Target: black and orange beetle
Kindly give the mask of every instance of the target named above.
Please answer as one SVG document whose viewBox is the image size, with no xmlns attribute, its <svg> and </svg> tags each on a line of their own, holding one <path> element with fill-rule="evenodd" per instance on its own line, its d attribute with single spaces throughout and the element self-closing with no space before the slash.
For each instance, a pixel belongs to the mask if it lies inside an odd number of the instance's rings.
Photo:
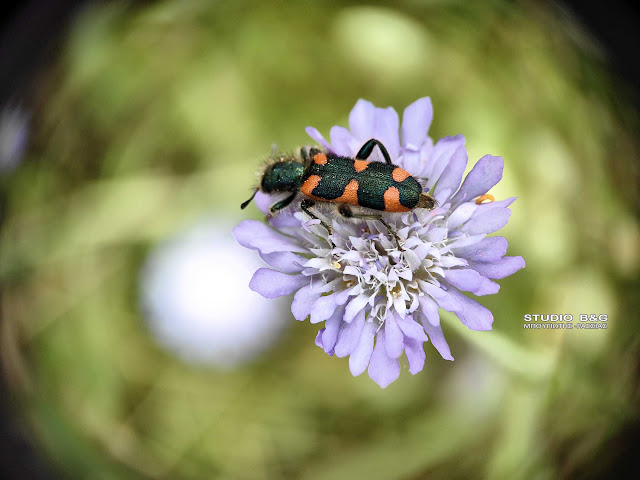
<svg viewBox="0 0 640 480">
<path fill-rule="evenodd" d="M 361 148 L 355 158 L 341 156 L 315 148 L 301 149 L 300 156 L 284 155 L 277 157 L 274 162 L 267 166 L 262 176 L 259 186 L 251 197 L 241 205 L 242 210 L 251 202 L 258 190 L 267 194 L 289 192 L 289 196 L 273 205 L 270 210 L 273 214 L 289 205 L 301 191 L 304 196 L 301 202 L 301 209 L 314 219 L 319 219 L 310 209 L 318 202 L 329 202 L 337 204 L 339 213 L 345 217 L 379 220 L 392 232 L 391 228 L 384 220 L 380 214 L 355 214 L 349 206 L 362 207 L 383 212 L 405 212 L 418 208 L 434 209 L 436 202 L 432 196 L 424 192 L 420 183 L 405 170 L 393 164 L 384 145 L 376 139 L 370 139 Z M 380 162 L 367 160 L 377 145 L 386 161 Z M 325 222 L 321 221 L 327 230 L 332 231 Z"/>
</svg>

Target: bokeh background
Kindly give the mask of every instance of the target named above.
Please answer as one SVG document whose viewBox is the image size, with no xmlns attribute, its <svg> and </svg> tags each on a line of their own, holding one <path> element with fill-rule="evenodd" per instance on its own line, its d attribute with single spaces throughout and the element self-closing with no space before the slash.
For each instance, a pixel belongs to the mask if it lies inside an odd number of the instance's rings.
<svg viewBox="0 0 640 480">
<path fill-rule="evenodd" d="M 638 118 L 631 91 L 610 71 L 606 52 L 563 6 L 549 2 L 492 0 L 481 2 L 411 0 L 363 5 L 358 2 L 221 2 L 177 1 L 82 4 L 21 93 L 4 103 L 1 116 L 0 345 L 5 433 L 23 441 L 11 464 L 53 478 L 130 479 L 490 479 L 607 478 L 633 466 L 638 443 L 640 242 L 638 190 Z M 433 138 L 464 133 L 472 163 L 487 152 L 505 157 L 505 178 L 493 192 L 497 197 L 518 196 L 509 225 L 501 233 L 510 240 L 509 254 L 524 256 L 528 267 L 501 282 L 501 292 L 481 300 L 495 315 L 493 332 L 470 332 L 446 314 L 442 322 L 456 362 L 445 362 L 428 343 L 425 371 L 411 377 L 405 363 L 400 379 L 383 391 L 365 375 L 353 379 L 345 359 L 330 358 L 313 344 L 318 326 L 295 322 L 284 301 L 265 301 L 246 288 L 258 256 L 235 245 L 229 231 L 244 218 L 260 218 L 257 208 L 239 209 L 255 180 L 254 171 L 275 145 L 286 150 L 309 143 L 303 128 L 311 124 L 326 134 L 333 124 L 347 125 L 348 113 L 359 97 L 398 110 L 427 94 L 434 104 Z M 608 314 L 608 330 L 524 330 L 524 314 L 554 314 Z"/>
</svg>

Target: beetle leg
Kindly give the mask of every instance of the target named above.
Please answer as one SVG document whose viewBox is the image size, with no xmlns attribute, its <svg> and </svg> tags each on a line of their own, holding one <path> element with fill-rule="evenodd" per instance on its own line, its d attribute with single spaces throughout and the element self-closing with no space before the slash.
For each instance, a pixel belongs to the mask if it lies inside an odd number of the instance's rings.
<svg viewBox="0 0 640 480">
<path fill-rule="evenodd" d="M 344 217 L 349 218 L 355 217 L 352 211 L 348 205 L 344 204 L 339 204 L 338 208 L 338 212 Z"/>
<path fill-rule="evenodd" d="M 300 157 L 301 157 L 303 161 L 305 166 L 310 162 L 310 159 L 308 153 L 305 146 L 300 149 Z"/>
<path fill-rule="evenodd" d="M 332 234 L 332 230 L 330 226 L 312 212 L 311 212 L 310 208 L 314 206 L 315 202 L 310 199 L 306 198 L 301 201 L 301 209 L 309 216 L 313 219 L 320 220 L 320 223 L 326 228 L 330 235 Z"/>
<path fill-rule="evenodd" d="M 389 224 L 385 221 L 381 215 L 371 214 L 358 214 L 354 213 L 348 205 L 344 204 L 340 204 L 338 208 L 338 212 L 345 218 L 356 218 L 364 220 L 375 220 L 379 221 L 386 227 L 388 231 L 394 238 L 399 249 L 404 250 L 400 244 L 400 240 L 397 234 Z"/>
<path fill-rule="evenodd" d="M 397 234 L 387 222 L 380 216 L 378 219 L 387 229 L 392 235 L 394 238 L 399 249 L 399 250 L 404 251 L 404 248 L 400 245 L 400 240 Z"/>
<path fill-rule="evenodd" d="M 314 147 L 313 147 L 309 149 L 308 154 L 308 158 L 312 159 L 314 156 L 320 153 L 322 153 L 321 150 L 318 149 Z"/>
<path fill-rule="evenodd" d="M 355 158 L 361 160 L 366 160 L 371 154 L 376 145 L 378 146 L 383 156 L 386 163 L 390 165 L 393 165 L 388 152 L 384 145 L 376 139 L 372 138 L 365 143 L 361 148 L 357 154 Z"/>
<path fill-rule="evenodd" d="M 286 198 L 276 203 L 271 207 L 270 208 L 270 213 L 274 213 L 284 208 L 290 204 L 293 200 L 297 194 L 297 192 L 294 192 L 293 194 Z"/>
</svg>

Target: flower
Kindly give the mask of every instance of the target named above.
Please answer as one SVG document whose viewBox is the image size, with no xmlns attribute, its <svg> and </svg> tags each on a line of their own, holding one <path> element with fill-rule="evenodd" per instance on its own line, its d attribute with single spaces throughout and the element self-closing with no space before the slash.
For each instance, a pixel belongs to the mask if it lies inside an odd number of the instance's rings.
<svg viewBox="0 0 640 480">
<path fill-rule="evenodd" d="M 162 243 L 152 251 L 141 272 L 141 306 L 148 319 L 149 327 L 159 343 L 187 362 L 212 366 L 222 369 L 229 369 L 248 362 L 275 342 L 279 337 L 284 324 L 279 305 L 243 288 L 261 262 L 228 237 L 228 228 L 216 221 L 204 220 Z"/>
<path fill-rule="evenodd" d="M 11 172 L 19 165 L 26 150 L 29 126 L 30 115 L 22 106 L 9 103 L 5 105 L 0 112 L 0 174 Z"/>
<path fill-rule="evenodd" d="M 269 267 L 257 270 L 248 286 L 269 299 L 295 293 L 291 308 L 294 318 L 324 324 L 315 342 L 329 355 L 348 356 L 351 373 L 356 377 L 368 369 L 369 376 L 383 388 L 398 378 L 400 372 L 399 357 L 405 352 L 411 374 L 421 371 L 425 361 L 424 342 L 430 340 L 444 359 L 453 360 L 440 324 L 439 308 L 452 312 L 471 330 L 491 330 L 493 313 L 462 291 L 479 296 L 498 293 L 499 285 L 492 280 L 505 278 L 525 266 L 522 257 L 505 256 L 508 244 L 504 237 L 487 237 L 507 224 L 510 214 L 509 206 L 516 198 L 486 203 L 478 202 L 502 177 L 504 159 L 490 155 L 482 157 L 462 182 L 468 159 L 464 139 L 461 135 L 443 138 L 434 144 L 427 134 L 432 118 L 432 103 L 427 96 L 405 108 L 399 139 L 399 117 L 393 108 L 377 108 L 368 101 L 359 100 L 349 115 L 349 129 L 338 126 L 331 127 L 329 144 L 316 128 L 308 127 L 307 133 L 331 153 L 353 157 L 367 140 L 375 137 L 385 145 L 393 161 L 417 178 L 439 204 L 434 210 L 418 209 L 405 213 L 383 214 L 385 220 L 398 236 L 401 248 L 382 222 L 375 220 L 347 220 L 331 215 L 332 235 L 316 220 L 310 220 L 295 203 L 266 224 L 250 220 L 243 221 L 234 230 L 234 237 L 245 247 L 256 250 Z M 257 198 L 262 208 L 273 203 L 273 199 Z"/>
</svg>

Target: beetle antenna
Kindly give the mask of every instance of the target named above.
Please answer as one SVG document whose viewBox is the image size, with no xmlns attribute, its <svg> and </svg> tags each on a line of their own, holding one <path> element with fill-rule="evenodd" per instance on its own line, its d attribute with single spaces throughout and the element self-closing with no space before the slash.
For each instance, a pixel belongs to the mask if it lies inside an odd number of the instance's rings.
<svg viewBox="0 0 640 480">
<path fill-rule="evenodd" d="M 250 198 L 241 204 L 241 209 L 245 209 L 248 204 L 253 200 L 259 189 L 257 188 L 256 188 Z"/>
</svg>

